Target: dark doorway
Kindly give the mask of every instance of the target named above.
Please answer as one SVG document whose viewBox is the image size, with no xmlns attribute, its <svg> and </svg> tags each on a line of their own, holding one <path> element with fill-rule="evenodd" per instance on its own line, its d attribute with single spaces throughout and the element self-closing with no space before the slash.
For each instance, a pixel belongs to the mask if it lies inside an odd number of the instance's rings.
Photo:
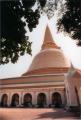
<svg viewBox="0 0 81 120">
<path fill-rule="evenodd" d="M 28 107 L 31 108 L 32 106 L 32 95 L 28 93 L 24 95 L 24 104 L 23 102 L 24 107 Z"/>
<path fill-rule="evenodd" d="M 8 98 L 7 94 L 3 94 L 1 101 L 1 107 L 7 107 L 7 104 Z"/>
<path fill-rule="evenodd" d="M 19 95 L 18 94 L 14 94 L 12 97 L 11 106 L 14 107 L 18 107 L 19 105 Z"/>
<path fill-rule="evenodd" d="M 54 105 L 54 107 L 60 108 L 62 105 L 61 95 L 57 92 L 55 92 L 54 94 L 53 92 L 52 99 L 52 105 Z"/>
<path fill-rule="evenodd" d="M 43 93 L 39 93 L 41 94 L 38 94 L 37 100 L 37 104 L 39 108 L 44 108 L 46 105 L 46 95 Z"/>
</svg>

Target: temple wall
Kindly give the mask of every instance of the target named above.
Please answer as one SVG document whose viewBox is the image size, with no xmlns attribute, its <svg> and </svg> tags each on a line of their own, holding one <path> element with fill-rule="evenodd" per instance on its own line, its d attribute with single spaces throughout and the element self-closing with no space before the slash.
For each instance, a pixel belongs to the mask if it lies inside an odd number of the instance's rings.
<svg viewBox="0 0 81 120">
<path fill-rule="evenodd" d="M 67 78 L 66 76 L 65 83 L 66 88 L 67 102 L 67 106 L 79 106 L 81 103 L 81 93 L 80 89 L 81 85 L 81 79 L 77 78 L 79 77 L 73 78 Z"/>
<path fill-rule="evenodd" d="M 81 86 L 79 91 L 80 101 L 80 106 L 81 104 Z"/>
<path fill-rule="evenodd" d="M 52 94 L 56 92 L 58 92 L 61 96 L 63 106 L 65 103 L 64 90 L 65 89 L 60 87 L 58 88 L 59 87 L 53 88 L 55 87 L 49 88 L 51 87 L 44 88 L 40 87 L 42 88 L 32 88 L 26 89 L 28 88 L 22 89 L 4 89 L 0 91 L 0 103 L 3 95 L 3 94 L 7 94 L 8 98 L 8 99 L 7 103 L 9 107 L 11 105 L 12 97 L 13 95 L 17 93 L 19 96 L 19 106 L 21 106 L 23 104 L 24 96 L 27 92 L 28 93 L 32 95 L 32 103 L 33 105 L 37 105 L 37 97 L 39 93 L 44 93 L 46 96 L 47 106 L 50 106 L 48 105 L 52 103 Z"/>
</svg>

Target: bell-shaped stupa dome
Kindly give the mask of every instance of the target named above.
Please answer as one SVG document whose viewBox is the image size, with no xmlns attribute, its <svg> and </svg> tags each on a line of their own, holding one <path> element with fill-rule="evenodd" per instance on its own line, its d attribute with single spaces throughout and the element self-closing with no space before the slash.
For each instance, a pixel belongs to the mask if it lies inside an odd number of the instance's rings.
<svg viewBox="0 0 81 120">
<path fill-rule="evenodd" d="M 46 74 L 62 73 L 66 73 L 67 72 L 69 67 L 70 67 L 70 64 L 64 55 L 61 49 L 57 46 L 53 40 L 53 39 L 48 26 L 46 28 L 44 40 L 41 50 L 34 58 L 28 70 L 24 75 L 27 76 L 25 75 L 30 75 L 31 73 L 31 75 Z"/>
</svg>

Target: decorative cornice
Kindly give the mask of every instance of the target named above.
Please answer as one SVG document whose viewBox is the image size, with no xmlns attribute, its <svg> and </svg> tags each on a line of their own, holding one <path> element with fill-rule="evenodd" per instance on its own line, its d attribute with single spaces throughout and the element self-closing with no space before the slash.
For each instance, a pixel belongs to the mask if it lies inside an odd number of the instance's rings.
<svg viewBox="0 0 81 120">
<path fill-rule="evenodd" d="M 43 75 L 47 74 L 45 75 L 49 74 L 52 75 L 50 74 L 56 75 L 54 74 L 60 75 L 58 74 L 63 74 L 67 73 L 69 68 L 67 67 L 63 68 L 65 67 L 61 68 L 63 67 L 59 68 L 59 67 L 54 68 L 56 67 L 53 68 L 52 67 L 48 68 L 41 68 L 36 70 L 30 71 L 26 72 L 28 73 L 23 74 L 23 76 L 34 75 Z"/>
<path fill-rule="evenodd" d="M 10 78 L 0 79 L 0 83 L 1 82 L 5 80 L 11 80 L 12 79 L 13 80 L 25 78 L 36 77 L 40 77 L 53 76 L 64 76 L 66 74 L 64 73 L 48 73 L 46 74 L 42 73 L 44 74 L 29 74 L 25 75 L 24 73 L 24 75 L 20 77 Z"/>
<path fill-rule="evenodd" d="M 1 85 L 0 89 L 1 87 L 1 89 L 6 88 L 14 88 L 18 87 L 16 88 L 21 87 L 31 87 L 42 86 L 40 87 L 46 86 L 50 86 L 61 85 L 59 86 L 64 85 L 64 82 L 62 81 L 59 82 L 53 82 L 41 83 L 33 83 L 27 84 L 29 83 L 25 84 L 27 83 L 23 84 L 15 84 L 5 85 Z"/>
</svg>

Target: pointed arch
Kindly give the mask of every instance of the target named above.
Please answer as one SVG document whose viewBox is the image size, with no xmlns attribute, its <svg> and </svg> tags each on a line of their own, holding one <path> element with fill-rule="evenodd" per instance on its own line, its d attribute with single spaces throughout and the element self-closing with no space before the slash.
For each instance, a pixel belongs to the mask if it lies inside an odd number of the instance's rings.
<svg viewBox="0 0 81 120">
<path fill-rule="evenodd" d="M 32 107 L 32 95 L 30 93 L 26 93 L 24 96 L 24 104 L 23 102 L 24 106 L 25 107 Z"/>
<path fill-rule="evenodd" d="M 16 92 L 14 95 L 13 93 L 11 104 L 12 107 L 18 107 L 19 105 L 19 96 Z"/>
<path fill-rule="evenodd" d="M 54 92 L 52 95 L 52 105 L 54 105 L 56 107 L 61 107 L 62 103 L 62 101 L 61 96 L 59 92 Z"/>
<path fill-rule="evenodd" d="M 4 94 L 2 95 L 1 104 L 2 107 L 7 107 L 8 105 L 7 106 L 8 99 L 8 95 L 7 94 Z"/>
<path fill-rule="evenodd" d="M 46 104 L 47 100 L 46 102 L 46 97 L 45 93 L 39 93 L 37 97 L 37 103 L 38 107 L 42 108 L 43 107 L 44 108 Z"/>
</svg>

